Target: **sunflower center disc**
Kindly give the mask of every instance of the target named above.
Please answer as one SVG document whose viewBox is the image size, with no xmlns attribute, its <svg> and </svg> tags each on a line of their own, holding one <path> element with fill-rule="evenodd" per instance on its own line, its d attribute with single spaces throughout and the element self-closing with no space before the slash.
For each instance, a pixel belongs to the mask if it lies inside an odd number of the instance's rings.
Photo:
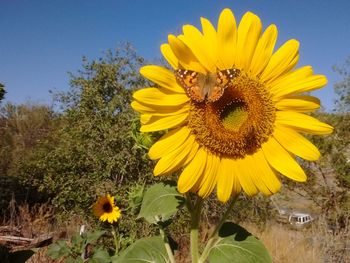
<svg viewBox="0 0 350 263">
<path fill-rule="evenodd" d="M 239 101 L 238 102 L 232 101 L 232 103 L 227 105 L 223 110 L 221 114 L 220 113 L 220 118 L 222 122 L 222 124 L 226 129 L 230 129 L 237 130 L 237 127 L 239 127 L 247 120 L 248 116 L 248 112 L 247 112 L 245 104 Z"/>
<path fill-rule="evenodd" d="M 266 89 L 264 85 L 257 80 L 249 78 L 246 74 L 242 74 L 234 80 L 231 86 L 226 89 L 224 95 L 217 101 L 213 103 L 200 103 L 192 102 L 189 117 L 189 126 L 196 137 L 197 142 L 213 153 L 220 156 L 226 156 L 232 158 L 243 158 L 248 154 L 253 154 L 260 148 L 262 143 L 266 142 L 273 132 L 273 127 L 275 119 L 275 109 L 269 93 Z"/>
<path fill-rule="evenodd" d="M 113 210 L 111 205 L 108 201 L 108 203 L 104 203 L 103 206 L 103 211 L 107 213 L 113 212 L 111 211 Z"/>
</svg>

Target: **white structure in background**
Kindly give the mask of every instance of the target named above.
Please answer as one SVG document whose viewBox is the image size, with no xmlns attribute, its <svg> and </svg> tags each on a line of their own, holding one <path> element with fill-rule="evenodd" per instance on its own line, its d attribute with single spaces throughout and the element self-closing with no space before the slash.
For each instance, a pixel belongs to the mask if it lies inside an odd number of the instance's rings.
<svg viewBox="0 0 350 263">
<path fill-rule="evenodd" d="M 280 208 L 272 197 L 270 197 L 270 200 L 277 210 L 280 216 L 276 219 L 280 222 L 284 223 L 288 223 L 292 226 L 297 228 L 301 228 L 310 224 L 314 219 L 311 215 L 307 213 L 291 211 L 287 208 Z"/>
<path fill-rule="evenodd" d="M 307 225 L 311 223 L 314 219 L 310 214 L 297 212 L 292 212 L 289 216 L 288 220 L 291 225 L 298 227 L 302 227 Z"/>
</svg>

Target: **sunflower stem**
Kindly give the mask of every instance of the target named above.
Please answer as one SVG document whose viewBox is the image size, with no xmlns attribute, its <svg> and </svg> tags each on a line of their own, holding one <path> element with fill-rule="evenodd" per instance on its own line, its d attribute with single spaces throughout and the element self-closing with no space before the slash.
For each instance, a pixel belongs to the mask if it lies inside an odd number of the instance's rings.
<svg viewBox="0 0 350 263">
<path fill-rule="evenodd" d="M 192 263 L 198 263 L 199 258 L 198 237 L 200 220 L 201 210 L 203 202 L 203 198 L 198 197 L 194 206 L 192 210 L 189 210 L 189 211 L 191 215 L 191 229 L 190 233 L 191 253 Z M 190 208 L 190 206 L 187 207 Z"/>
<path fill-rule="evenodd" d="M 194 207 L 193 207 L 191 195 L 188 193 L 186 193 L 185 196 L 185 203 L 187 208 L 190 213 L 191 215 L 194 210 Z"/>
<path fill-rule="evenodd" d="M 171 263 L 175 263 L 176 262 L 171 248 L 170 245 L 169 240 L 165 232 L 160 220 L 158 216 L 155 217 L 157 224 L 159 228 L 160 234 L 163 240 L 168 256 Z"/>
<path fill-rule="evenodd" d="M 225 222 L 228 216 L 237 200 L 239 195 L 235 195 L 231 200 L 225 212 L 213 231 L 210 236 L 208 241 L 198 262 L 200 263 L 205 262 L 209 254 L 209 252 L 213 245 L 216 241 L 218 237 L 218 233 L 220 229 Z"/>
<path fill-rule="evenodd" d="M 115 247 L 115 256 L 118 253 L 119 249 L 119 241 L 117 235 L 116 227 L 113 224 L 112 226 L 112 230 L 111 232 L 113 236 Z"/>
</svg>

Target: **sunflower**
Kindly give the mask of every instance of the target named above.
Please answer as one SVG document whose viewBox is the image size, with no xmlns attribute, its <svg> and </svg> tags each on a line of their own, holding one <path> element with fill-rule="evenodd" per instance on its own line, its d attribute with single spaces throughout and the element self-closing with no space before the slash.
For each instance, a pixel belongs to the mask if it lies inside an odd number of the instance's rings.
<svg viewBox="0 0 350 263">
<path fill-rule="evenodd" d="M 201 18 L 202 32 L 192 25 L 183 25 L 183 35 L 168 35 L 168 43 L 161 45 L 161 52 L 173 69 L 152 65 L 144 66 L 140 71 L 143 76 L 155 83 L 157 87 L 150 87 L 136 91 L 133 96 L 132 108 L 141 113 L 141 132 L 168 131 L 149 149 L 149 158 L 158 161 L 154 169 L 154 176 L 164 175 L 181 170 L 178 182 L 178 189 L 181 193 L 194 192 L 204 198 L 211 194 L 215 189 L 219 200 L 225 202 L 232 196 L 242 191 L 251 196 L 261 192 L 266 195 L 275 193 L 282 187 L 278 175 L 281 174 L 295 181 L 304 182 L 307 178 L 303 170 L 295 159 L 299 157 L 309 161 L 317 160 L 320 156 L 318 149 L 301 134 L 328 134 L 332 132 L 332 127 L 306 114 L 319 108 L 321 102 L 315 97 L 303 94 L 325 86 L 328 80 L 322 75 L 314 75 L 311 66 L 296 67 L 299 57 L 299 41 L 292 39 L 286 42 L 274 52 L 278 31 L 275 25 L 269 25 L 262 33 L 262 24 L 258 16 L 250 12 L 245 13 L 238 26 L 231 10 L 225 8 L 219 16 L 217 29 L 206 18 Z"/>
<path fill-rule="evenodd" d="M 99 220 L 103 221 L 103 222 L 107 221 L 112 224 L 113 223 L 118 221 L 118 220 L 121 216 L 121 212 L 119 208 L 114 204 L 114 197 L 111 197 L 108 193 L 107 195 L 99 197 L 97 201 L 93 206 L 93 211 L 95 216 L 99 218 Z"/>
</svg>

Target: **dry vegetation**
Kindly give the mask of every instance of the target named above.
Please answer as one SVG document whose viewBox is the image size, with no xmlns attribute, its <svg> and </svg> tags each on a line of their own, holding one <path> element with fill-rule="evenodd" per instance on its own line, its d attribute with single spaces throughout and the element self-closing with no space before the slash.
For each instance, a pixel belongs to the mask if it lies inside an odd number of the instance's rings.
<svg viewBox="0 0 350 263">
<path fill-rule="evenodd" d="M 313 222 L 310 227 L 299 230 L 293 229 L 287 225 L 270 221 L 262 228 L 250 223 L 243 224 L 244 227 L 254 235 L 261 239 L 269 251 L 275 263 L 317 263 L 321 262 L 330 263 L 337 263 L 350 262 L 350 217 L 346 217 L 342 226 L 337 226 L 335 231 L 331 231 L 327 226 L 325 218 L 319 218 Z M 54 223 L 54 216 L 53 209 L 47 204 L 36 206 L 31 209 L 26 205 L 16 207 L 14 202 L 12 202 L 11 214 L 7 222 L 3 222 L 1 226 L 9 226 L 13 229 L 17 229 L 19 235 L 27 237 L 34 237 L 40 234 L 50 233 L 54 232 L 54 239 L 68 239 L 78 229 L 82 219 L 76 218 L 70 222 L 58 225 Z M 186 255 L 189 251 L 189 241 L 186 235 L 176 237 L 176 240 L 179 244 L 181 252 L 176 254 L 178 262 L 187 263 L 189 259 Z M 46 256 L 46 247 L 42 248 L 27 262 L 32 263 L 48 263 L 55 262 Z M 204 242 L 210 231 L 210 226 L 207 224 L 201 226 L 201 238 Z"/>
<path fill-rule="evenodd" d="M 318 263 L 322 262 L 337 263 L 350 262 L 350 244 L 349 240 L 350 236 L 350 224 L 348 222 L 346 227 L 340 231 L 334 233 L 327 228 L 324 219 L 320 218 L 313 223 L 309 228 L 299 230 L 295 230 L 285 225 L 273 223 L 269 223 L 263 231 L 259 230 L 252 224 L 245 227 L 261 239 L 269 251 L 275 263 Z"/>
</svg>

